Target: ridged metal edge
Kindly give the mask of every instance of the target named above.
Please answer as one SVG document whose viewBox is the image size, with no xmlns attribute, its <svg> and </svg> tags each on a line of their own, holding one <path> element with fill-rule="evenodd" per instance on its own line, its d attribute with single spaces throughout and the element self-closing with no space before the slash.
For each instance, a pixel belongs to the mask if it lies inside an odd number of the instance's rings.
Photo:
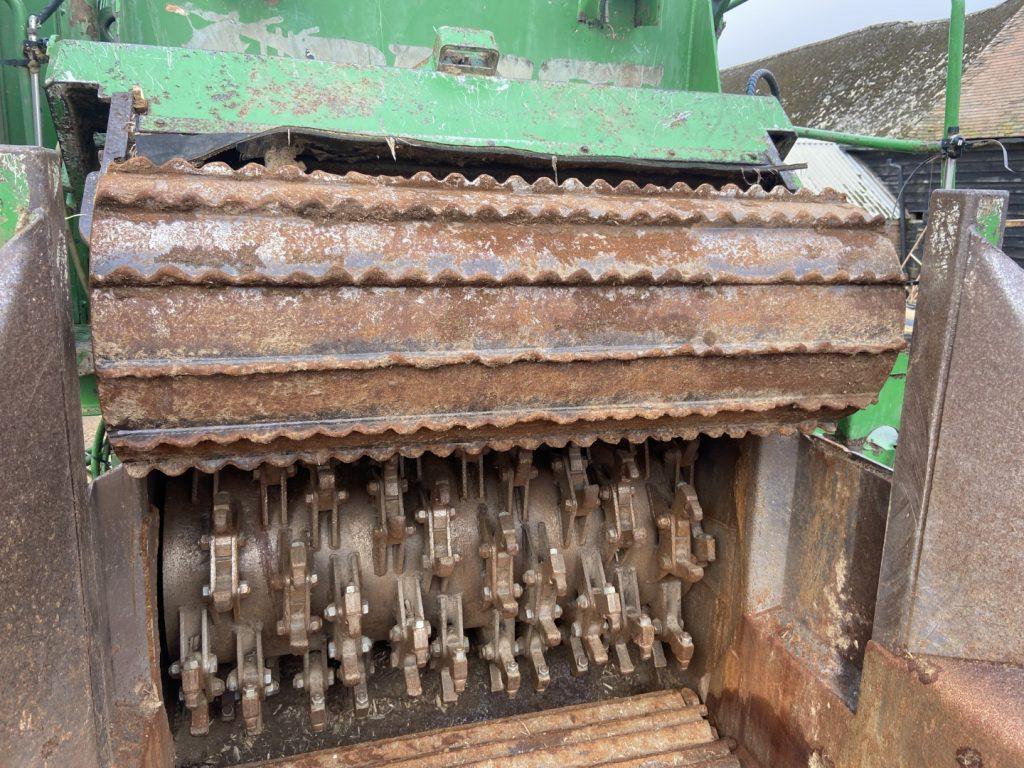
<svg viewBox="0 0 1024 768">
<path fill-rule="evenodd" d="M 230 465 L 249 472 L 263 464 L 285 467 L 300 462 L 320 465 L 332 460 L 351 463 L 366 457 L 380 462 L 398 454 L 406 458 L 416 458 L 428 453 L 446 458 L 459 450 L 473 456 L 486 450 L 506 451 L 518 448 L 533 450 L 545 445 L 554 448 L 563 448 L 570 444 L 587 447 L 597 442 L 617 443 L 624 440 L 637 445 L 648 439 L 664 441 L 675 439 L 693 440 L 699 436 L 740 438 L 750 435 L 759 436 L 809 434 L 841 413 L 825 418 L 783 424 L 743 424 L 703 428 L 655 428 L 650 430 L 600 431 L 581 431 L 570 436 L 543 435 L 526 438 L 500 438 L 430 443 L 410 443 L 398 441 L 364 449 L 326 449 L 311 451 L 271 451 L 249 455 L 229 455 L 206 459 L 179 457 L 124 462 L 127 472 L 134 477 L 144 477 L 155 470 L 170 476 L 178 476 L 191 469 L 212 473 Z"/>
<path fill-rule="evenodd" d="M 164 446 L 185 449 L 204 443 L 226 444 L 241 441 L 266 444 L 281 438 L 300 441 L 315 437 L 341 438 L 356 434 L 372 437 L 385 434 L 410 435 L 423 431 L 442 432 L 458 428 L 506 428 L 527 422 L 548 422 L 558 425 L 580 424 L 585 430 L 586 422 L 644 419 L 652 421 L 665 418 L 680 418 L 692 416 L 711 417 L 724 412 L 760 413 L 787 408 L 808 412 L 864 408 L 876 400 L 876 393 L 838 398 L 774 398 L 751 402 L 732 401 L 724 404 L 666 404 L 605 408 L 547 409 L 480 414 L 450 414 L 442 417 L 418 416 L 396 419 L 333 420 L 308 423 L 285 423 L 190 427 L 153 430 L 111 430 L 110 441 L 114 449 L 127 448 L 136 451 L 148 451 Z"/>
</svg>

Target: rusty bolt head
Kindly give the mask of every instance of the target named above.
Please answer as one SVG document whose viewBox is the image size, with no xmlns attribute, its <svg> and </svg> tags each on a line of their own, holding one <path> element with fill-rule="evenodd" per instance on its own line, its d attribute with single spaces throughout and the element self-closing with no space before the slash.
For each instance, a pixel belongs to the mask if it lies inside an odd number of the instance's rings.
<svg viewBox="0 0 1024 768">
<path fill-rule="evenodd" d="M 332 620 L 336 618 L 338 613 L 337 608 L 334 603 L 330 603 L 325 607 L 324 611 L 324 615 L 328 620 Z"/>
<path fill-rule="evenodd" d="M 292 685 L 294 689 L 302 690 L 305 686 L 305 682 L 302 674 L 298 674 L 293 677 L 292 681 Z"/>
<path fill-rule="evenodd" d="M 240 581 L 237 588 L 239 596 L 244 596 L 249 594 L 250 589 L 249 584 L 245 581 Z"/>
<path fill-rule="evenodd" d="M 361 649 L 363 653 L 369 653 L 372 647 L 372 640 L 366 636 L 361 637 Z"/>
<path fill-rule="evenodd" d="M 579 595 L 576 600 L 576 604 L 579 609 L 583 610 L 587 610 L 590 606 L 590 602 L 586 595 Z"/>
</svg>

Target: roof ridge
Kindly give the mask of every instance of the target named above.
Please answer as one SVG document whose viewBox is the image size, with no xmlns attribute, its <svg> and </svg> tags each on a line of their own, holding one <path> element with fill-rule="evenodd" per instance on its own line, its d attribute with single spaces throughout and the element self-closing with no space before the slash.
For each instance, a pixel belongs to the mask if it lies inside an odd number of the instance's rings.
<svg viewBox="0 0 1024 768">
<path fill-rule="evenodd" d="M 903 26 L 913 27 L 915 26 L 922 27 L 946 22 L 946 18 L 922 21 L 898 20 L 880 22 L 843 33 L 835 36 L 793 47 L 780 52 L 731 66 L 721 71 L 721 75 L 741 70 L 752 71 L 752 65 L 779 59 L 785 56 L 794 55 L 821 46 L 830 45 L 839 41 L 873 31 Z M 972 16 L 990 9 L 984 9 L 968 15 Z M 1007 3 L 1014 0 L 1006 0 Z"/>
<path fill-rule="evenodd" d="M 944 103 L 948 18 L 921 22 L 894 21 L 877 24 L 722 71 L 723 91 L 743 94 L 748 74 L 755 66 L 772 69 L 782 88 L 784 108 L 795 123 L 849 132 L 938 138 L 942 125 L 927 117 Z M 976 66 L 995 71 L 1016 67 L 1010 56 L 1024 57 L 1024 45 L 1012 31 L 1018 28 L 1024 0 L 1005 0 L 1000 4 L 969 14 L 966 27 L 965 48 L 965 74 L 975 73 L 974 97 L 969 99 L 965 84 L 965 105 L 973 103 L 973 110 L 962 111 L 964 124 L 972 134 L 991 136 L 997 128 L 1002 136 L 1024 135 L 1024 108 L 999 102 L 997 86 L 977 86 Z M 1015 85 L 1010 90 L 1024 106 L 1024 98 Z"/>
</svg>

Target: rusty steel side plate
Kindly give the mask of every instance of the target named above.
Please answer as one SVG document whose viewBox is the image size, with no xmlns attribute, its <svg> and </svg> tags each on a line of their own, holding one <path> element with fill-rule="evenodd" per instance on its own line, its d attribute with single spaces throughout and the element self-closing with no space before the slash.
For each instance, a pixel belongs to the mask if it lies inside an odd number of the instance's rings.
<svg viewBox="0 0 1024 768">
<path fill-rule="evenodd" d="M 110 168 L 98 185 L 91 245 L 94 354 L 101 398 L 114 449 L 135 473 L 289 461 L 452 450 L 582 440 L 805 428 L 871 402 L 902 346 L 903 294 L 895 251 L 875 220 L 839 196 L 753 190 L 594 184 L 453 176 L 376 177 L 210 164 L 200 169 L 178 160 L 159 167 L 135 158 Z"/>
</svg>

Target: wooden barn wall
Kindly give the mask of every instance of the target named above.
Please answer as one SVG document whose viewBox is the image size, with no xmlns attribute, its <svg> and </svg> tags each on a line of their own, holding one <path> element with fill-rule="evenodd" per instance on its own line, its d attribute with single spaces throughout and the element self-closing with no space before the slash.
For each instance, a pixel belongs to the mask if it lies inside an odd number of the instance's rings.
<svg viewBox="0 0 1024 768">
<path fill-rule="evenodd" d="M 1006 170 L 1002 151 L 997 145 L 986 145 L 967 152 L 959 161 L 957 183 L 959 187 L 967 188 L 1009 190 L 1010 194 L 1008 219 L 1024 219 L 1024 139 L 1003 140 L 1013 174 Z M 930 195 L 940 184 L 942 159 L 936 159 L 923 165 L 906 185 L 904 195 L 908 221 L 908 248 L 914 242 L 924 226 Z M 854 150 L 850 153 L 859 158 L 884 182 L 895 196 L 899 193 L 899 169 L 891 163 L 903 165 L 904 181 L 928 156 Z M 1011 227 L 1006 229 L 1004 251 L 1024 267 L 1024 227 Z"/>
</svg>

